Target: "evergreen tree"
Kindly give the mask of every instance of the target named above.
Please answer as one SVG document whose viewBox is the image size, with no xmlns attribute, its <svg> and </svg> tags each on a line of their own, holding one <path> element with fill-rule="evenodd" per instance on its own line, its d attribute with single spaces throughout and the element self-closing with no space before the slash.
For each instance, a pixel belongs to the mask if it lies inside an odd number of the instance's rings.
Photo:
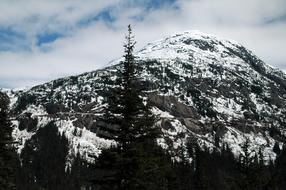
<svg viewBox="0 0 286 190">
<path fill-rule="evenodd" d="M 98 189 L 97 187 L 93 186 L 92 179 L 94 179 L 96 174 L 96 173 L 92 172 L 94 171 L 93 164 L 88 163 L 85 159 L 81 157 L 79 152 L 78 151 L 73 161 L 71 166 L 70 171 L 68 178 L 70 186 L 69 190 L 75 189 L 73 190 L 88 189 Z"/>
<path fill-rule="evenodd" d="M 286 183 L 286 146 L 284 145 L 281 151 L 279 156 L 277 157 L 275 165 L 275 173 L 274 173 L 272 186 L 274 186 L 279 190 L 285 189 Z"/>
<path fill-rule="evenodd" d="M 138 76 L 139 74 L 136 68 L 135 58 L 133 54 L 135 42 L 132 33 L 130 25 L 128 27 L 128 34 L 126 37 L 126 43 L 124 44 L 125 52 L 122 71 L 120 69 L 121 76 L 119 85 L 121 86 L 119 96 L 120 101 L 118 101 L 121 105 L 116 106 L 121 107 L 120 112 L 122 117 L 121 118 L 119 133 L 117 141 L 122 149 L 124 149 L 126 145 L 132 142 L 137 142 L 142 140 L 151 139 L 155 139 L 155 137 L 158 137 L 158 128 L 153 127 L 155 119 L 149 109 L 149 106 L 144 104 L 142 97 L 142 90 Z"/>
<path fill-rule="evenodd" d="M 281 151 L 279 145 L 278 141 L 277 143 L 276 141 L 273 148 L 274 153 L 276 153 L 279 157 L 279 155 Z"/>
<path fill-rule="evenodd" d="M 180 159 L 180 161 L 173 164 L 174 169 L 173 170 L 175 177 L 171 180 L 174 180 L 175 184 L 171 189 L 183 190 L 187 190 L 191 189 L 192 183 L 193 173 L 193 166 L 189 163 L 189 159 L 186 154 L 186 152 L 188 152 L 191 158 L 193 156 L 192 147 L 188 147 L 188 143 L 186 148 L 182 142 L 181 145 L 179 149 L 179 153 L 178 156 Z"/>
<path fill-rule="evenodd" d="M 195 166 L 196 164 L 194 176 L 195 185 L 195 189 L 205 190 L 209 189 L 210 185 L 210 176 L 208 171 L 210 162 L 209 163 L 208 156 L 209 152 L 208 151 L 204 151 L 198 146 L 200 145 L 196 145 L 195 150 Z"/>
<path fill-rule="evenodd" d="M 243 168 L 246 168 L 251 165 L 254 159 L 251 154 L 252 154 L 252 153 L 249 148 L 250 148 L 250 141 L 247 137 L 243 145 L 242 144 L 242 149 L 243 153 L 240 156 L 241 160 L 241 164 Z"/>
<path fill-rule="evenodd" d="M 239 168 L 241 179 L 239 182 L 240 187 L 245 190 L 249 189 L 250 190 L 255 189 L 259 190 L 264 188 L 265 184 L 267 181 L 264 175 L 264 171 L 263 170 L 264 164 L 262 156 L 263 156 L 261 151 L 260 149 L 259 155 L 250 150 L 250 140 L 247 138 L 242 147 L 243 154 L 240 155 L 240 163 Z M 261 180 L 264 179 L 264 181 Z"/>
<path fill-rule="evenodd" d="M 11 124 L 8 118 L 9 101 L 9 97 L 5 94 L 1 92 L 0 93 L 0 189 L 10 190 L 12 189 L 16 189 L 16 174 L 17 156 L 15 151 L 13 147 L 12 130 Z"/>
<path fill-rule="evenodd" d="M 80 189 L 82 182 L 83 184 L 82 180 L 83 176 L 82 178 L 81 163 L 82 165 L 81 160 L 79 152 L 78 152 L 75 158 L 74 159 L 73 163 L 71 167 L 70 178 L 72 179 L 71 183 L 72 182 L 74 190 L 75 189 Z"/>
<path fill-rule="evenodd" d="M 25 144 L 25 146 L 22 151 L 20 157 L 22 161 L 22 177 L 24 182 L 20 189 L 26 190 L 40 189 L 55 190 L 68 189 L 72 185 L 68 183 L 68 174 L 66 171 L 66 158 L 68 151 L 68 142 L 66 138 L 58 133 L 58 130 L 54 123 L 50 123 L 43 128 L 40 128 L 35 135 L 30 138 Z"/>
<path fill-rule="evenodd" d="M 136 68 L 135 58 L 133 54 L 135 43 L 130 24 L 128 27 L 128 32 L 124 46 L 124 61 L 117 67 L 119 76 L 116 82 L 116 88 L 109 91 L 110 95 L 107 96 L 105 112 L 103 118 L 99 121 L 100 127 L 105 129 L 105 131 L 109 131 L 110 135 L 105 135 L 117 141 L 117 146 L 103 152 L 100 157 L 98 165 L 105 166 L 106 164 L 106 160 L 101 159 L 109 156 L 112 168 L 109 167 L 109 174 L 115 173 L 114 177 L 105 178 L 105 183 L 113 184 L 116 183 L 118 189 L 156 189 L 156 186 L 164 184 L 164 177 L 163 177 L 155 182 L 153 181 L 164 174 L 157 174 L 162 172 L 162 164 L 166 163 L 163 158 L 164 154 L 156 144 L 156 138 L 159 137 L 160 132 L 158 128 L 154 126 L 155 120 L 154 115 L 150 112 L 150 108 L 148 102 L 144 102 L 143 97 L 143 90 L 140 83 L 139 72 Z"/>
</svg>

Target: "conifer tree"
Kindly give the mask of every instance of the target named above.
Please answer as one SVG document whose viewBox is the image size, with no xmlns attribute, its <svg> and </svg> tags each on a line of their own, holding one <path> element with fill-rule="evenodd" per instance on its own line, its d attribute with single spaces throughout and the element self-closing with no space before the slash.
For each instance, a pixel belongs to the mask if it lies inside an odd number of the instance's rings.
<svg viewBox="0 0 286 190">
<path fill-rule="evenodd" d="M 275 165 L 276 169 L 276 173 L 274 175 L 274 184 L 271 185 L 275 186 L 273 185 L 277 186 L 277 189 L 285 189 L 286 183 L 286 145 L 283 145 L 281 152 L 280 150 L 280 155 L 277 157 Z"/>
<path fill-rule="evenodd" d="M 136 61 L 133 53 L 135 44 L 134 37 L 132 34 L 131 26 L 129 24 L 128 28 L 128 32 L 124 46 L 124 59 L 119 66 L 117 66 L 119 76 L 116 81 L 116 88 L 109 91 L 111 93 L 107 96 L 105 112 L 103 117 L 99 122 L 102 128 L 108 129 L 111 133 L 110 137 L 117 141 L 117 146 L 103 152 L 99 159 L 99 164 L 106 155 L 112 155 L 113 168 L 109 168 L 110 172 L 115 171 L 116 174 L 113 178 L 109 176 L 109 182 L 104 180 L 104 183 L 117 183 L 117 187 L 120 189 L 146 189 L 151 188 L 156 189 L 158 185 L 165 183 L 164 175 L 163 166 L 166 162 L 164 158 L 164 154 L 156 144 L 155 140 L 160 135 L 158 127 L 154 127 L 155 119 L 149 108 L 148 102 L 144 102 L 143 98 L 143 93 L 139 77 L 139 73 L 136 67 Z M 157 179 L 155 184 L 154 179 Z M 163 177 L 159 179 L 158 177 Z"/>
<path fill-rule="evenodd" d="M 260 181 L 262 177 L 262 173 L 260 173 L 262 169 L 260 167 L 259 161 L 259 157 L 255 152 L 250 150 L 250 141 L 247 137 L 246 140 L 242 146 L 243 155 L 242 153 L 240 156 L 240 168 L 241 180 L 239 183 L 241 188 L 244 189 L 262 189 L 262 187 L 263 183 Z M 262 167 L 264 166 L 262 165 L 260 166 Z"/>
<path fill-rule="evenodd" d="M 208 160 L 208 156 L 207 156 L 209 152 L 201 150 L 201 149 L 198 144 L 197 144 L 195 148 L 195 152 L 196 166 L 194 176 L 195 185 L 195 189 L 199 189 L 204 190 L 208 189 L 210 180 L 209 179 L 208 169 L 210 166 L 209 167 L 210 162 Z"/>
<path fill-rule="evenodd" d="M 1 92 L 0 93 L 0 189 L 10 190 L 12 189 L 16 189 L 16 169 L 15 169 L 17 162 L 17 157 L 16 152 L 15 152 L 13 147 L 12 130 L 11 123 L 9 122 L 8 115 L 8 111 L 9 99 L 7 95 Z"/>
<path fill-rule="evenodd" d="M 273 148 L 274 153 L 276 153 L 279 157 L 279 155 L 281 151 L 279 145 L 278 141 L 277 143 L 276 141 Z"/>
<path fill-rule="evenodd" d="M 122 105 L 121 106 L 121 111 L 122 117 L 121 124 L 117 141 L 123 150 L 126 145 L 132 142 L 143 140 L 145 140 L 148 138 L 153 139 L 158 136 L 158 132 L 156 128 L 153 127 L 155 120 L 154 116 L 152 114 L 149 110 L 148 104 L 145 106 L 142 97 L 142 90 L 139 79 L 138 75 L 139 75 L 135 68 L 136 67 L 135 58 L 133 54 L 135 44 L 134 37 L 132 34 L 131 26 L 129 24 L 128 29 L 128 33 L 126 37 L 126 43 L 124 44 L 125 52 L 122 71 L 120 71 L 122 76 L 120 81 L 121 91 L 120 95 L 121 100 L 119 101 Z"/>
<path fill-rule="evenodd" d="M 27 142 L 26 140 L 25 146 L 22 151 L 20 157 L 22 161 L 22 167 L 21 169 L 23 174 L 22 178 L 24 178 L 24 184 L 25 188 L 22 187 L 21 189 L 27 189 L 31 190 L 36 189 L 54 189 L 52 190 L 65 189 L 63 188 L 69 189 L 71 184 L 68 184 L 68 174 L 66 171 L 66 158 L 68 151 L 68 141 L 65 137 L 60 135 L 56 126 L 53 122 L 51 122 L 43 128 L 41 128 L 37 131 L 36 135 L 32 136 Z"/>
</svg>

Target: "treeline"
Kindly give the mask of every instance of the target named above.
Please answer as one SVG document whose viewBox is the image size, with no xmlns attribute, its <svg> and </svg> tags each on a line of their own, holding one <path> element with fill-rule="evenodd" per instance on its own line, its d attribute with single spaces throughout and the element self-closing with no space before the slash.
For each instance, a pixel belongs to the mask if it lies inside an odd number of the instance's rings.
<svg viewBox="0 0 286 190">
<path fill-rule="evenodd" d="M 285 189 L 286 175 L 286 146 L 279 150 L 279 154 L 274 162 L 266 163 L 261 155 L 249 155 L 250 150 L 246 142 L 245 148 L 239 159 L 235 158 L 228 145 L 223 145 L 220 151 L 213 151 L 209 150 L 205 147 L 200 147 L 195 143 L 189 142 L 186 147 L 189 157 L 187 158 L 182 154 L 179 162 L 172 160 L 168 154 L 159 147 L 147 145 L 145 154 L 147 158 L 141 155 L 142 162 L 132 163 L 131 168 L 128 168 L 129 161 L 122 169 L 130 171 L 133 176 L 125 177 L 131 187 L 126 189 L 144 189 L 151 190 L 155 189 L 166 190 L 218 190 L 222 189 L 231 190 L 281 190 Z M 18 189 L 24 190 L 53 189 L 65 189 L 74 190 L 87 189 L 91 190 L 120 189 L 120 185 L 118 179 L 122 179 L 118 170 L 119 166 L 118 157 L 115 148 L 104 150 L 101 156 L 96 159 L 95 163 L 88 163 L 84 160 L 78 154 L 70 168 L 66 168 L 66 160 L 68 145 L 67 141 L 64 136 L 60 136 L 55 125 L 50 124 L 45 127 L 40 129 L 35 137 L 28 141 L 20 157 L 22 161 L 21 173 L 17 181 Z M 34 141 L 39 143 L 35 148 Z"/>
</svg>

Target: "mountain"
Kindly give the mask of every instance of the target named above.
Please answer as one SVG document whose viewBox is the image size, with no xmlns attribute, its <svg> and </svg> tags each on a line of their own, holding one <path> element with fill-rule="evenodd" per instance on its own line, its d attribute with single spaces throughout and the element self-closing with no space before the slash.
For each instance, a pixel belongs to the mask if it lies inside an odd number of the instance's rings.
<svg viewBox="0 0 286 190">
<path fill-rule="evenodd" d="M 146 97 L 152 106 L 152 110 L 158 117 L 156 125 L 160 126 L 164 136 L 156 141 L 171 154 L 173 158 L 179 160 L 178 154 L 182 148 L 186 147 L 187 140 L 197 142 L 202 148 L 219 149 L 225 142 L 237 157 L 242 153 L 242 146 L 248 139 L 253 154 L 261 149 L 265 160 L 274 160 L 277 154 L 272 150 L 275 144 L 281 147 L 286 139 L 286 75 L 281 71 L 266 64 L 245 47 L 235 41 L 222 39 L 218 37 L 194 31 L 179 33 L 148 44 L 136 54 L 138 64 L 137 69 L 141 71 L 140 83 L 146 90 Z M 100 128 L 97 124 L 97 119 L 102 113 L 103 101 L 109 88 L 113 88 L 118 75 L 116 67 L 121 67 L 120 60 L 115 60 L 109 67 L 75 76 L 57 79 L 41 85 L 36 86 L 28 90 L 11 92 L 11 110 L 14 128 L 13 135 L 18 142 L 18 153 L 20 154 L 28 140 L 36 136 L 39 129 L 54 121 L 60 133 L 67 138 L 69 146 L 67 165 L 71 164 L 74 158 L 78 154 L 89 162 L 93 161 L 95 156 L 99 155 L 102 149 L 107 148 L 117 143 L 110 139 L 108 130 Z"/>
</svg>

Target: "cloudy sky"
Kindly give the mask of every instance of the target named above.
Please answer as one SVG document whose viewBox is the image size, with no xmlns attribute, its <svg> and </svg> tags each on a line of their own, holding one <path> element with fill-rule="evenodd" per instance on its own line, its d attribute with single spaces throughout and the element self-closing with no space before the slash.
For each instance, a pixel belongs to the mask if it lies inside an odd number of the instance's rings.
<svg viewBox="0 0 286 190">
<path fill-rule="evenodd" d="M 280 0 L 0 0 L 0 88 L 13 88 L 34 85 L 60 77 L 82 73 L 104 67 L 110 61 L 121 56 L 123 52 L 122 46 L 127 25 L 131 23 L 136 37 L 138 50 L 148 43 L 174 33 L 189 30 L 199 30 L 205 33 L 213 34 L 238 41 L 250 49 L 267 63 L 286 71 L 286 0 Z"/>
</svg>

